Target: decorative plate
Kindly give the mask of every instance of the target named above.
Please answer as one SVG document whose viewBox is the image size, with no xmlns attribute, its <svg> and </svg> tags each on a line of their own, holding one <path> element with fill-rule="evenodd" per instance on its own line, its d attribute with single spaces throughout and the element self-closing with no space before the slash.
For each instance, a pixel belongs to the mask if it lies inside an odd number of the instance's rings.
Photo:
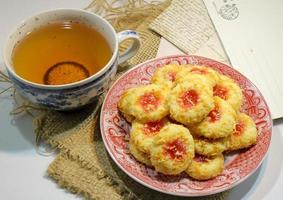
<svg viewBox="0 0 283 200">
<path fill-rule="evenodd" d="M 144 185 L 152 189 L 169 194 L 183 196 L 202 196 L 217 193 L 231 188 L 245 180 L 248 177 L 257 169 L 263 160 L 267 152 L 270 143 L 272 132 L 272 120 L 269 109 L 260 91 L 244 76 L 232 68 L 222 63 L 207 58 L 196 56 L 183 56 L 171 56 L 150 60 L 135 67 L 127 72 L 115 82 L 107 94 L 102 107 L 100 120 L 101 132 L 104 143 L 111 157 L 122 170 L 135 180 Z M 152 75 L 157 68 L 171 63 L 180 64 L 195 64 L 208 66 L 234 79 L 240 86 L 243 92 L 244 98 L 244 102 L 241 111 L 246 113 L 254 119 L 256 124 L 259 136 L 256 145 L 246 150 L 238 152 L 232 155 L 225 156 L 225 168 L 221 175 L 213 179 L 206 181 L 197 181 L 188 177 L 185 173 L 177 176 L 170 176 L 158 173 L 153 169 L 145 166 L 134 159 L 130 154 L 128 150 L 128 142 L 130 126 L 118 112 L 117 107 L 117 103 L 123 91 L 129 88 L 149 83 Z"/>
</svg>

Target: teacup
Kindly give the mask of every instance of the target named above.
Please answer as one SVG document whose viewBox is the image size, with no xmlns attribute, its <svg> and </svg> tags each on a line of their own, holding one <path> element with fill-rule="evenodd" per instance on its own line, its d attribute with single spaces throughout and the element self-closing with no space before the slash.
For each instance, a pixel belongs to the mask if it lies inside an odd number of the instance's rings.
<svg viewBox="0 0 283 200">
<path fill-rule="evenodd" d="M 120 63 L 124 62 L 136 54 L 140 46 L 140 40 L 137 32 L 131 30 L 127 30 L 117 33 L 115 31 L 111 24 L 101 17 L 95 14 L 83 10 L 75 9 L 57 9 L 55 10 L 47 11 L 33 16 L 25 20 L 16 27 L 9 36 L 4 49 L 4 59 L 9 76 L 18 92 L 27 99 L 33 103 L 47 107 L 56 110 L 70 110 L 78 108 L 90 103 L 99 95 L 105 91 L 109 86 L 117 71 L 117 68 Z M 87 78 L 77 82 L 61 85 L 47 85 L 35 83 L 27 80 L 18 75 L 13 68 L 12 59 L 13 50 L 19 41 L 20 41 L 30 32 L 39 27 L 51 22 L 61 20 L 71 20 L 84 23 L 96 29 L 106 40 L 112 51 L 112 56 L 107 64 L 99 71 Z M 133 39 L 133 44 L 123 54 L 119 54 L 118 49 L 119 43 L 127 39 Z"/>
</svg>

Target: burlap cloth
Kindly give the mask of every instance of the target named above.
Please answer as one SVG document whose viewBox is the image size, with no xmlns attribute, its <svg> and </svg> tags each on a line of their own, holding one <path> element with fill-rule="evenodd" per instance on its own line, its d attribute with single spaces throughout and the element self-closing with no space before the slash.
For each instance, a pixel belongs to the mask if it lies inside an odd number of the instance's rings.
<svg viewBox="0 0 283 200">
<path fill-rule="evenodd" d="M 160 193 L 150 189 L 136 182 L 119 169 L 109 156 L 104 146 L 101 136 L 99 124 L 98 111 L 102 96 L 98 101 L 80 110 L 69 112 L 64 112 L 46 111 L 40 116 L 35 119 L 36 129 L 37 134 L 53 147 L 58 149 L 58 153 L 55 160 L 48 166 L 47 174 L 61 186 L 74 193 L 89 199 L 109 199 L 113 200 L 118 199 L 182 199 L 181 197 L 177 197 Z M 108 4 L 102 3 L 100 9 L 92 6 L 103 1 L 96 1 L 87 8 L 87 9 L 99 12 L 107 18 L 108 18 L 117 31 L 124 29 L 134 29 L 140 32 L 142 39 L 142 47 L 138 54 L 121 67 L 117 77 L 129 68 L 148 59 L 154 58 L 156 54 L 160 40 L 160 36 L 148 29 L 149 24 L 169 5 L 170 1 L 166 1 L 163 5 L 148 5 L 139 0 L 139 8 L 143 8 L 143 11 L 137 10 L 137 12 L 127 12 L 131 9 L 135 9 L 130 0 L 126 10 L 123 8 L 110 9 Z M 224 199 L 225 194 L 221 193 L 219 194 L 196 199 Z M 121 47 L 122 50 L 126 47 Z"/>
</svg>

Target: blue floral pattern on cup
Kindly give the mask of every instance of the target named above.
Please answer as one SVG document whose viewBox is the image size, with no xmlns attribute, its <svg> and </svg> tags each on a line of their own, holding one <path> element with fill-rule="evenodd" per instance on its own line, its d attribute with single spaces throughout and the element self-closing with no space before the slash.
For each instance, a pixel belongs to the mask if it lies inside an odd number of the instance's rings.
<svg viewBox="0 0 283 200">
<path fill-rule="evenodd" d="M 35 87 L 24 83 L 15 78 L 9 73 L 9 75 L 14 84 L 14 85 L 19 93 L 33 103 L 47 107 L 51 109 L 58 110 L 71 110 L 82 106 L 91 103 L 97 96 L 105 91 L 110 85 L 112 80 L 113 80 L 117 70 L 117 61 L 100 77 L 87 84 L 71 88 L 61 89 L 45 89 Z"/>
</svg>

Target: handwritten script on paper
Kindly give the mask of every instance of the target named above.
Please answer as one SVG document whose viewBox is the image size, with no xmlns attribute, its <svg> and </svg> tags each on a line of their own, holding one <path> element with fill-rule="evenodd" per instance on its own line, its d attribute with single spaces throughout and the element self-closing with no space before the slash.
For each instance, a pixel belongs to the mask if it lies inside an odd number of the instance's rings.
<svg viewBox="0 0 283 200">
<path fill-rule="evenodd" d="M 178 47 L 183 51 L 188 54 L 192 54 L 196 52 L 203 44 L 205 44 L 214 33 L 214 29 L 202 0 L 173 0 L 171 5 L 155 20 L 153 22 L 150 26 L 151 29 L 158 33 L 165 38 Z"/>
</svg>

